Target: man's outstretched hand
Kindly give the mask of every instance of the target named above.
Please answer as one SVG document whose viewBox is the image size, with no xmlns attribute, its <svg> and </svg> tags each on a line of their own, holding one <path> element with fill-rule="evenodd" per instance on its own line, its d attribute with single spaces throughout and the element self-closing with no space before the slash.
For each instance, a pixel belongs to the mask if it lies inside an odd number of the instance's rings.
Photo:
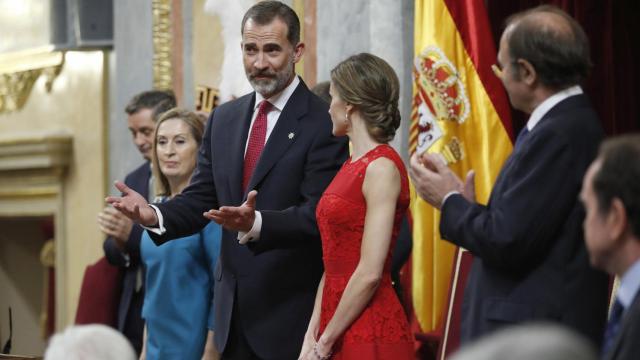
<svg viewBox="0 0 640 360">
<path fill-rule="evenodd" d="M 255 208 L 257 192 L 256 190 L 252 190 L 247 196 L 247 200 L 242 205 L 238 207 L 224 206 L 219 208 L 218 210 L 214 209 L 208 211 L 203 214 L 207 219 L 212 220 L 229 230 L 236 231 L 249 232 L 254 224 L 255 218 Z"/>
<path fill-rule="evenodd" d="M 122 193 L 122 197 L 112 196 L 106 197 L 106 202 L 112 205 L 116 209 L 135 222 L 145 226 L 154 226 L 158 224 L 158 220 L 155 212 L 148 204 L 147 200 L 137 192 L 131 189 L 122 182 L 116 180 L 115 187 Z"/>
</svg>

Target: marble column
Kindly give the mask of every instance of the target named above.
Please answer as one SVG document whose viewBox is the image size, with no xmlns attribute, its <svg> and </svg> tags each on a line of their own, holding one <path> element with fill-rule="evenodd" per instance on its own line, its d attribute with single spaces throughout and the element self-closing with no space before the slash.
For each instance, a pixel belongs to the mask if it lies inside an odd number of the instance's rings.
<svg viewBox="0 0 640 360">
<path fill-rule="evenodd" d="M 413 0 L 355 0 L 346 2 L 338 0 L 324 0 L 317 3 L 317 61 L 318 67 L 317 76 L 318 82 L 328 80 L 330 71 L 335 65 L 348 56 L 362 52 L 370 52 L 386 60 L 394 69 L 398 75 L 401 87 L 400 96 L 400 107 L 402 118 L 401 126 L 398 130 L 392 144 L 401 154 L 406 161 L 407 157 L 409 121 L 410 122 L 412 81 L 411 76 L 411 68 L 413 52 L 413 39 L 414 7 Z"/>
<path fill-rule="evenodd" d="M 128 128 L 124 108 L 132 96 L 142 91 L 148 90 L 153 87 L 153 69 L 152 16 L 152 0 L 139 0 L 135 1 L 121 0 L 114 0 L 114 51 L 112 55 L 110 74 L 109 157 L 109 178 L 111 183 L 116 179 L 123 180 L 125 175 L 143 162 L 143 158 L 133 144 Z M 116 193 L 115 188 L 109 187 L 109 193 Z"/>
</svg>

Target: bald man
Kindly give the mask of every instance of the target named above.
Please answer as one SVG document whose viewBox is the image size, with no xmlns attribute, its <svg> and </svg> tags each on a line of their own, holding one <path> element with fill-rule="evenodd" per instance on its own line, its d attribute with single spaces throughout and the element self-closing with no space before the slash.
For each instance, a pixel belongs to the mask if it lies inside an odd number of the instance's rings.
<svg viewBox="0 0 640 360">
<path fill-rule="evenodd" d="M 480 204 L 475 201 L 472 173 L 464 183 L 435 155 L 413 156 L 411 160 L 411 175 L 419 195 L 441 211 L 440 232 L 443 239 L 469 250 L 474 256 L 462 306 L 461 342 L 467 342 L 511 324 L 542 320 L 560 323 L 579 331 L 598 344 L 601 340 L 606 315 L 608 276 L 590 267 L 581 227 L 585 212 L 578 200 L 583 175 L 596 154 L 603 133 L 597 116 L 579 85 L 587 75 L 590 66 L 588 41 L 581 27 L 568 15 L 555 7 L 541 6 L 510 17 L 500 41 L 497 65 L 493 69 L 502 81 L 513 107 L 531 115 L 518 138 L 512 154 L 504 164 L 492 190 L 488 204 Z"/>
</svg>

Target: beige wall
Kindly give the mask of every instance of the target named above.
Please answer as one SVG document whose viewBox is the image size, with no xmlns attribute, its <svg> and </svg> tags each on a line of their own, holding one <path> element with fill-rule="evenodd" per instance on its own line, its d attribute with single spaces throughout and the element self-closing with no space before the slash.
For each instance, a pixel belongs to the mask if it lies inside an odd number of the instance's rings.
<svg viewBox="0 0 640 360">
<path fill-rule="evenodd" d="M 36 82 L 29 98 L 23 109 L 12 113 L 0 114 L 0 132 L 3 138 L 46 131 L 67 130 L 73 135 L 73 153 L 68 170 L 63 179 L 61 206 L 64 211 L 61 222 L 55 222 L 64 229 L 56 229 L 56 235 L 63 234 L 64 239 L 55 239 L 64 242 L 64 246 L 58 248 L 64 250 L 65 270 L 61 275 L 66 284 L 61 293 L 67 301 L 57 308 L 63 313 L 63 318 L 56 323 L 60 326 L 73 323 L 81 281 L 86 265 L 95 262 L 102 254 L 101 245 L 103 237 L 96 224 L 96 215 L 103 208 L 106 188 L 106 146 L 107 136 L 105 123 L 107 117 L 106 112 L 106 55 L 98 50 L 86 52 L 68 52 L 61 72 L 54 82 L 51 93 L 46 92 L 43 76 Z"/>
</svg>

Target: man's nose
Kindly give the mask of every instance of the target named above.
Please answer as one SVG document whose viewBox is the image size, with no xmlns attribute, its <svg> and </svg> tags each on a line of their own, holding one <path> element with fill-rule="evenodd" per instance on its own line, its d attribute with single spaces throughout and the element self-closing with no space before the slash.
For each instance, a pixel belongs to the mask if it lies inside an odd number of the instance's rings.
<svg viewBox="0 0 640 360">
<path fill-rule="evenodd" d="M 265 56 L 263 52 L 259 52 L 256 57 L 254 63 L 254 67 L 258 68 L 259 69 L 264 69 L 268 67 L 268 64 L 266 60 Z"/>
<path fill-rule="evenodd" d="M 144 144 L 145 140 L 145 138 L 143 134 L 139 132 L 135 134 L 134 138 L 134 142 L 136 145 L 140 145 Z"/>
</svg>

